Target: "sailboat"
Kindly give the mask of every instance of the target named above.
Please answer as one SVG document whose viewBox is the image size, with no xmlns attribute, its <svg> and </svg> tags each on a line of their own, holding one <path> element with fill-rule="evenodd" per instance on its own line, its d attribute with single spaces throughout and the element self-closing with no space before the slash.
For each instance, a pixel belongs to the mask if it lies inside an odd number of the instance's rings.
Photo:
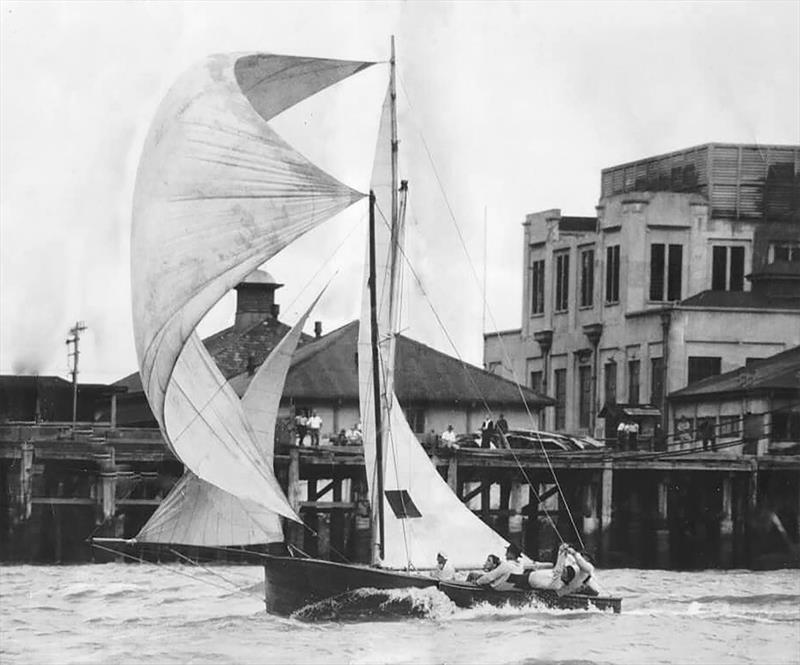
<svg viewBox="0 0 800 665">
<path fill-rule="evenodd" d="M 441 478 L 406 421 L 395 394 L 393 381 L 406 189 L 399 181 L 394 48 L 393 41 L 387 89 L 382 109 L 369 195 L 350 188 L 309 161 L 278 134 L 269 121 L 299 102 L 378 63 L 267 54 L 227 54 L 211 56 L 182 75 L 163 100 L 147 137 L 137 175 L 133 209 L 131 276 L 135 341 L 142 384 L 168 447 L 185 466 L 185 474 L 135 538 L 134 542 L 211 547 L 245 546 L 284 541 L 282 519 L 303 523 L 278 483 L 273 470 L 274 432 L 283 385 L 309 309 L 258 369 L 241 400 L 225 380 L 195 331 L 203 316 L 243 278 L 301 236 L 355 203 L 368 202 L 370 227 L 358 341 L 359 399 L 373 529 L 372 564 L 349 564 L 292 555 L 264 557 L 266 610 L 280 615 L 357 588 L 387 589 L 437 586 L 430 573 L 439 551 L 448 550 L 455 568 L 478 569 L 488 552 L 503 552 L 509 543 L 471 512 Z"/>
</svg>

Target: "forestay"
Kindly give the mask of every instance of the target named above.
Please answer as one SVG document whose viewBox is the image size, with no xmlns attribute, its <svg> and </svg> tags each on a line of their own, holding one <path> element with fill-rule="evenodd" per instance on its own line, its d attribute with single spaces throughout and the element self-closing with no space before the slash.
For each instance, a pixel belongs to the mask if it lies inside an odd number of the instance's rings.
<svg viewBox="0 0 800 665">
<path fill-rule="evenodd" d="M 132 279 L 134 332 L 143 387 L 166 440 L 177 457 L 199 477 L 241 499 L 298 520 L 279 487 L 269 462 L 258 447 L 259 434 L 250 427 L 243 407 L 194 332 L 204 313 L 249 273 L 298 237 L 364 196 L 321 171 L 285 142 L 266 122 L 280 111 L 370 65 L 366 63 L 259 54 L 213 56 L 183 74 L 162 103 L 147 137 L 138 172 L 134 200 L 132 236 Z M 194 483 L 186 480 L 185 492 L 194 491 Z"/>
</svg>

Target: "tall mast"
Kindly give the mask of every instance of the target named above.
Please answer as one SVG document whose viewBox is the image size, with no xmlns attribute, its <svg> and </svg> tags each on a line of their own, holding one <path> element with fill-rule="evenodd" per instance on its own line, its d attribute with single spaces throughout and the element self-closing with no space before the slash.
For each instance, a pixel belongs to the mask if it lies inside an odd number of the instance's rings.
<svg viewBox="0 0 800 665">
<path fill-rule="evenodd" d="M 392 197 L 391 212 L 392 236 L 394 241 L 396 232 L 398 208 L 398 138 L 397 123 L 396 100 L 396 68 L 394 36 L 391 36 L 390 76 L 391 140 L 391 157 Z"/>
<path fill-rule="evenodd" d="M 371 191 L 370 196 L 370 293 L 371 327 L 374 408 L 375 413 L 376 449 L 377 518 L 378 524 L 377 554 L 380 559 L 384 557 L 385 543 L 383 438 L 382 434 L 382 407 L 381 402 L 384 398 L 381 389 L 379 359 L 379 336 L 377 320 L 377 288 L 375 246 L 375 195 Z M 388 318 L 390 329 L 386 331 L 389 335 L 394 335 L 395 307 L 395 297 L 397 275 L 398 215 L 398 151 L 396 97 L 396 75 L 394 35 L 391 39 L 390 68 L 391 167 L 390 253 L 389 288 L 389 314 Z M 392 390 L 391 381 L 389 386 L 384 387 L 385 390 Z M 390 349 L 395 346 L 390 342 Z"/>
<path fill-rule="evenodd" d="M 369 206 L 369 280 L 370 302 L 370 319 L 372 362 L 373 400 L 375 424 L 377 481 L 376 502 L 378 527 L 377 550 L 378 557 L 382 559 L 384 555 L 384 538 L 383 465 L 381 391 L 378 344 L 376 276 L 375 219 L 375 194 L 371 190 Z"/>
<path fill-rule="evenodd" d="M 390 105 L 391 127 L 391 183 L 390 254 L 389 277 L 390 281 L 389 316 L 390 325 L 394 326 L 397 319 L 395 309 L 398 305 L 396 296 L 398 276 L 397 263 L 399 259 L 397 249 L 399 244 L 398 201 L 398 158 L 399 146 L 397 122 L 396 97 L 396 67 L 394 35 L 391 39 L 390 72 Z M 387 333 L 394 334 L 396 330 L 392 329 Z"/>
</svg>

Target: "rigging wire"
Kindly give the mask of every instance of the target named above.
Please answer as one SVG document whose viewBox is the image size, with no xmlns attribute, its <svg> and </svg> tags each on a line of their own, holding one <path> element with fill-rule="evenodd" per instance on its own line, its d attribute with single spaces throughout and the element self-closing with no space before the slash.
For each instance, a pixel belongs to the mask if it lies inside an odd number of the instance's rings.
<svg viewBox="0 0 800 665">
<path fill-rule="evenodd" d="M 170 573 L 177 573 L 195 581 L 204 583 L 215 587 L 227 592 L 233 592 L 240 593 L 261 598 L 260 594 L 246 588 L 242 588 L 234 586 L 224 586 L 214 581 L 200 578 L 198 576 L 183 572 L 172 567 L 169 567 Z M 149 561 L 141 557 L 138 557 L 122 551 L 107 547 L 98 543 L 91 542 L 91 546 L 96 548 L 141 564 L 148 564 L 157 567 L 167 567 L 165 563 Z M 234 583 L 228 582 L 232 585 Z"/>
<path fill-rule="evenodd" d="M 447 196 L 438 170 L 427 142 L 421 130 L 417 126 L 417 131 L 431 166 L 435 179 L 467 260 L 476 283 L 481 284 L 452 206 Z M 556 475 L 548 454 L 546 450 L 542 444 L 541 449 L 545 458 L 576 535 L 580 541 L 580 534 L 575 523 L 565 495 Z M 529 405 L 522 390 L 522 385 L 518 379 L 512 365 L 511 369 L 513 381 L 516 385 L 532 426 L 535 422 Z M 437 314 L 434 313 L 439 324 L 462 363 L 465 364 L 457 350 L 451 336 L 445 330 L 443 324 Z M 401 86 L 410 108 L 414 109 L 403 78 L 400 76 Z M 491 308 L 487 302 L 483 302 L 492 324 L 496 329 L 496 322 Z M 508 362 L 510 358 L 501 337 L 499 338 L 504 357 Z M 527 482 L 531 484 L 514 453 L 512 453 Z M 492 413 L 485 400 L 481 395 L 482 401 L 488 413 Z M 559 538 L 564 542 L 554 523 L 550 520 Z M 421 288 L 419 277 L 414 273 L 416 279 Z"/>
</svg>

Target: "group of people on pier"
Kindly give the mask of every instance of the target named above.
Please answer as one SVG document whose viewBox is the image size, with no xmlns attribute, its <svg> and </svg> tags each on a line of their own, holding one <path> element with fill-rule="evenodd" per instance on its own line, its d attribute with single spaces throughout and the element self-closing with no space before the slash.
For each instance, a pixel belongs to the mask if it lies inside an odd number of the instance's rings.
<svg viewBox="0 0 800 665">
<path fill-rule="evenodd" d="M 520 548 L 511 542 L 507 547 L 504 561 L 494 554 L 489 554 L 481 572 L 469 572 L 465 580 L 482 587 L 488 587 L 498 591 L 525 590 L 550 590 L 561 596 L 570 594 L 599 595 L 599 589 L 596 580 L 594 567 L 584 554 L 567 544 L 561 544 L 555 562 L 534 562 L 533 567 L 525 567 L 520 559 L 522 554 Z M 442 581 L 451 581 L 456 579 L 456 572 L 444 551 L 437 554 L 437 566 L 433 576 Z"/>
</svg>

